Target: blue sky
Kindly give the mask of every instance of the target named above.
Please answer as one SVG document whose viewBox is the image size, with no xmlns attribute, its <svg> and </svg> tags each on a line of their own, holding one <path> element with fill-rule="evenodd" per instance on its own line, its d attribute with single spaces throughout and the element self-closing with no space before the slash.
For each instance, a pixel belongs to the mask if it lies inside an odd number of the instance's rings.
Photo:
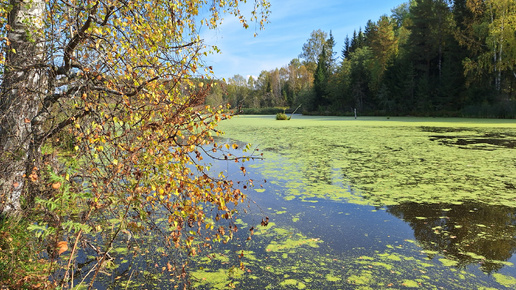
<svg viewBox="0 0 516 290">
<path fill-rule="evenodd" d="M 286 65 L 300 54 L 303 45 L 308 39 L 313 30 L 321 29 L 327 33 L 331 30 L 336 42 L 335 48 L 339 56 L 343 46 L 346 35 L 352 36 L 354 30 L 364 26 L 369 19 L 377 21 L 382 14 L 391 15 L 391 9 L 409 0 L 398 0 L 281 0 L 270 0 L 271 4 L 270 22 L 266 25 L 265 30 L 258 31 L 258 37 L 252 37 L 257 28 L 252 23 L 247 30 L 242 27 L 235 18 L 227 16 L 222 25 L 216 31 L 203 31 L 201 35 L 208 45 L 216 45 L 221 50 L 220 54 L 210 56 L 205 59 L 207 65 L 213 66 L 216 78 L 227 78 L 239 74 L 247 78 L 249 75 L 258 76 L 262 70 L 271 70 Z"/>
</svg>

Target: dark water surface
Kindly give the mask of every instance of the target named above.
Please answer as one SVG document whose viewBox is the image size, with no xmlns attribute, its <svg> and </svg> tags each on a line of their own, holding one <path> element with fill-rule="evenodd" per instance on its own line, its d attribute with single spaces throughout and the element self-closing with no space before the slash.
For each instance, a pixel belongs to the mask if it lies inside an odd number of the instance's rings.
<svg viewBox="0 0 516 290">
<path fill-rule="evenodd" d="M 348 119 L 300 117 L 284 123 L 277 123 L 269 117 L 245 116 L 236 127 L 228 127 L 228 139 L 220 139 L 216 142 L 254 142 L 255 156 L 265 151 L 265 159 L 246 162 L 247 176 L 242 176 L 239 162 L 213 162 L 213 173 L 224 171 L 230 179 L 245 181 L 252 178 L 254 186 L 244 190 L 250 198 L 250 204 L 240 206 L 240 214 L 236 223 L 239 229 L 234 239 L 227 244 L 216 244 L 211 251 L 202 253 L 190 262 L 192 288 L 199 289 L 397 289 L 516 289 L 516 272 L 514 252 L 516 247 L 516 122 L 445 120 L 402 119 L 398 121 L 374 119 L 352 123 Z M 135 258 L 123 250 L 115 255 L 120 265 L 108 278 L 98 280 L 97 288 L 170 289 L 178 282 L 161 271 L 176 253 L 167 253 L 157 240 L 146 244 L 148 255 L 144 258 Z M 251 154 L 231 149 L 233 155 Z M 260 225 L 268 217 L 268 226 Z M 244 271 L 239 266 L 241 261 L 245 264 Z"/>
<path fill-rule="evenodd" d="M 266 152 L 267 159 L 246 165 L 254 180 L 267 180 L 262 189 L 249 195 L 262 210 L 254 221 L 250 215 L 242 219 L 252 225 L 256 225 L 260 215 L 268 215 L 278 231 L 273 235 L 284 247 L 271 247 L 272 239 L 259 239 L 247 248 L 259 259 L 248 262 L 254 276 L 238 280 L 239 287 L 310 289 L 383 289 L 387 288 L 460 289 L 516 289 L 516 273 L 514 253 L 516 242 L 516 191 L 514 185 L 516 181 L 516 123 L 512 121 L 485 120 L 401 118 L 397 121 L 372 118 L 356 122 L 343 118 L 298 117 L 294 122 L 276 122 L 267 117 L 245 116 L 227 126 L 228 136 L 252 143 Z M 284 240 L 281 229 L 285 229 L 300 242 Z M 303 239 L 316 239 L 316 245 L 302 243 Z M 270 271 L 268 261 L 275 261 L 277 266 Z"/>
<path fill-rule="evenodd" d="M 269 229 L 272 237 L 253 236 L 253 240 L 244 242 L 245 235 L 240 237 L 243 246 L 230 248 L 229 252 L 237 252 L 241 250 L 252 253 L 253 258 L 245 262 L 249 271 L 236 279 L 236 288 L 247 289 L 383 289 L 387 288 L 400 289 L 411 288 L 434 289 L 512 289 L 516 287 L 516 274 L 514 252 L 516 245 L 516 210 L 511 207 L 469 202 L 452 204 L 440 203 L 403 203 L 396 205 L 378 207 L 317 198 L 293 199 L 285 194 L 287 186 L 284 179 L 261 175 L 259 170 L 253 170 L 248 176 L 260 184 L 258 192 L 248 191 L 250 198 L 254 203 L 250 206 L 248 214 L 241 217 L 247 228 L 252 225 L 258 228 L 262 217 L 268 216 L 273 226 Z M 196 287 L 207 288 L 223 288 L 221 284 L 210 284 L 207 277 Z M 344 187 L 353 194 L 358 194 L 340 180 L 333 179 L 332 185 Z M 267 246 L 274 242 L 274 238 L 280 240 L 278 250 Z M 292 241 L 284 240 L 285 230 L 289 236 L 300 237 Z M 317 240 L 316 247 L 302 242 L 311 239 Z M 231 172 L 232 165 L 226 166 L 224 170 Z M 203 271 L 210 271 L 208 263 Z M 203 280 L 202 272 L 196 276 Z M 252 168 L 261 168 L 248 163 Z M 320 181 L 328 182 L 327 178 Z"/>
</svg>

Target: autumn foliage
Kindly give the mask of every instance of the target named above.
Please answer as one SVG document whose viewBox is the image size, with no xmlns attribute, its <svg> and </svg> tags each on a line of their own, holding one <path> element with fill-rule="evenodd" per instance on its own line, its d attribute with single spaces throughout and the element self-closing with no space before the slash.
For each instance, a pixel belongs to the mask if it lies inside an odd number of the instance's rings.
<svg viewBox="0 0 516 290">
<path fill-rule="evenodd" d="M 98 260 L 91 277 L 92 282 L 108 258 L 113 242 L 123 233 L 148 231 L 153 219 L 166 216 L 168 226 L 163 235 L 169 246 L 187 250 L 192 254 L 198 252 L 203 244 L 193 243 L 208 229 L 216 229 L 204 241 L 220 240 L 231 235 L 232 230 L 223 230 L 229 224 L 215 225 L 218 219 L 231 219 L 235 213 L 234 206 L 245 201 L 245 196 L 222 174 L 211 172 L 208 155 L 227 160 L 223 144 L 214 144 L 217 122 L 229 117 L 224 107 L 212 108 L 204 105 L 205 98 L 215 84 L 210 80 L 211 67 L 203 67 L 201 58 L 218 49 L 204 43 L 199 34 L 200 29 L 211 29 L 220 25 L 223 15 L 235 15 L 246 29 L 249 21 L 258 22 L 260 27 L 267 21 L 269 3 L 264 0 L 254 0 L 247 19 L 239 9 L 245 1 L 172 0 L 136 1 L 50 0 L 27 3 L 20 1 L 2 1 L 1 32 L 6 53 L 1 60 L 4 69 L 0 110 L 1 140 L 9 140 L 8 127 L 16 127 L 11 114 L 25 98 L 36 100 L 27 112 L 18 112 L 27 119 L 20 126 L 28 127 L 25 147 L 2 146 L 0 164 L 1 208 L 16 199 L 10 193 L 10 188 L 23 188 L 21 203 L 34 219 L 31 229 L 55 245 L 53 258 L 67 251 L 71 251 L 70 260 L 62 265 L 66 273 L 60 281 L 67 286 L 70 267 L 85 235 L 102 235 L 106 243 L 96 246 Z M 51 141 L 58 145 L 65 139 L 69 140 L 68 165 L 62 166 L 63 161 L 56 162 L 56 147 L 47 146 Z M 10 76 L 22 71 L 38 76 L 38 89 L 31 88 L 32 81 L 5 82 Z M 3 169 L 15 159 L 23 163 L 23 179 L 8 179 L 15 169 Z M 22 41 L 9 38 L 18 29 L 25 29 L 27 36 Z M 19 58 L 32 56 L 37 60 L 23 67 Z M 16 87 L 18 93 L 14 94 L 8 83 Z M 44 7 L 39 15 L 33 7 Z M 27 18 L 28 11 L 36 16 Z M 106 218 L 110 218 L 110 224 L 105 223 Z"/>
</svg>

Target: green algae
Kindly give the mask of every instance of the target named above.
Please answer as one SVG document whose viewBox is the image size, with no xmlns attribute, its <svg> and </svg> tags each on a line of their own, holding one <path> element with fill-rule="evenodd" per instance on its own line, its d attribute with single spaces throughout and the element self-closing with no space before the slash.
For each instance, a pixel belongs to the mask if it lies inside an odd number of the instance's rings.
<svg viewBox="0 0 516 290">
<path fill-rule="evenodd" d="M 243 227 L 247 227 L 249 225 L 241 219 L 236 219 L 235 222 L 235 224 L 239 225 Z"/>
<path fill-rule="evenodd" d="M 441 258 L 443 259 L 439 259 L 439 260 L 444 266 L 453 267 L 458 265 L 458 261 L 450 260 L 451 259 Z"/>
<path fill-rule="evenodd" d="M 253 251 L 247 250 L 243 250 L 239 252 L 236 253 L 241 255 L 247 260 L 251 260 L 255 261 L 257 260 L 256 253 Z"/>
<path fill-rule="evenodd" d="M 400 256 L 394 253 L 390 254 L 381 254 L 378 256 L 383 257 L 386 259 L 394 261 L 400 261 L 403 259 Z"/>
<path fill-rule="evenodd" d="M 222 122 L 221 128 L 231 138 L 259 145 L 267 159 L 256 167 L 266 176 L 274 176 L 284 190 L 279 194 L 290 200 L 296 198 L 309 202 L 325 199 L 361 204 L 380 205 L 394 205 L 408 202 L 461 204 L 466 200 L 476 200 L 490 204 L 503 204 L 516 207 L 516 189 L 512 176 L 516 175 L 516 166 L 513 160 L 516 137 L 516 120 L 393 118 L 389 120 L 377 118 L 364 118 L 360 120 L 332 117 L 300 117 L 292 122 L 279 124 L 267 117 L 243 116 Z"/>
<path fill-rule="evenodd" d="M 303 282 L 295 280 L 296 279 L 287 279 L 279 284 L 283 287 L 290 286 L 294 286 L 298 289 L 305 289 L 306 287 L 306 286 Z"/>
<path fill-rule="evenodd" d="M 448 258 L 437 254 L 431 260 L 421 250 L 421 245 L 414 241 L 408 240 L 390 248 L 386 247 L 384 251 L 376 251 L 367 255 L 359 255 L 331 254 L 325 251 L 323 240 L 313 244 L 303 242 L 315 239 L 304 235 L 294 228 L 288 227 L 281 228 L 276 224 L 271 228 L 252 238 L 257 251 L 225 251 L 224 256 L 237 256 L 243 253 L 244 269 L 232 275 L 226 270 L 208 270 L 214 261 L 206 261 L 203 269 L 195 272 L 196 282 L 192 285 L 197 289 L 218 289 L 237 284 L 239 289 L 361 289 L 411 288 L 438 289 L 446 285 L 460 285 L 464 289 L 498 288 L 511 283 L 510 277 L 496 275 L 496 284 L 459 269 L 452 268 Z"/>
<path fill-rule="evenodd" d="M 420 286 L 418 282 L 413 280 L 409 280 L 405 279 L 404 281 L 403 279 L 402 286 L 409 288 L 419 288 Z"/>
<path fill-rule="evenodd" d="M 393 265 L 387 263 L 381 262 L 372 262 L 371 264 L 372 266 L 376 266 L 383 267 L 388 270 L 392 270 L 393 269 Z"/>
<path fill-rule="evenodd" d="M 511 179 L 515 170 L 513 151 L 505 146 L 466 144 L 453 136 L 461 134 L 479 138 L 492 131 L 501 132 L 511 141 L 515 128 L 514 123 L 500 122 L 455 121 L 418 123 L 391 120 L 388 124 L 373 119 L 358 122 L 336 118 L 315 118 L 318 124 L 298 122 L 296 126 L 285 124 L 270 126 L 260 118 L 246 116 L 237 119 L 235 125 L 225 121 L 222 126 L 230 137 L 259 145 L 266 159 L 251 166 L 279 188 L 276 194 L 289 201 L 317 202 L 322 199 L 368 205 L 400 205 L 408 203 L 421 203 L 444 204 L 436 217 L 446 220 L 455 209 L 453 205 L 461 205 L 471 200 L 479 200 L 484 203 L 516 205 L 511 187 L 500 182 L 514 183 Z M 492 276 L 498 284 L 488 279 L 461 270 L 463 266 L 450 254 L 444 253 L 433 244 L 422 246 L 418 241 L 408 240 L 401 244 L 385 245 L 385 250 L 371 251 L 359 247 L 350 249 L 350 253 L 336 253 L 329 251 L 327 243 L 296 228 L 285 226 L 277 220 L 266 227 L 255 227 L 251 242 L 253 251 L 226 251 L 223 255 L 234 256 L 244 253 L 242 259 L 247 269 L 239 277 L 229 277 L 221 281 L 215 280 L 214 285 L 238 284 L 241 289 L 368 289 L 405 288 L 445 289 L 451 285 L 459 285 L 465 289 L 495 289 L 511 283 L 510 276 Z M 454 229 L 483 229 L 468 232 L 467 243 L 486 240 L 490 236 L 489 223 L 476 222 L 471 224 L 453 224 L 449 227 L 429 225 L 430 232 L 454 242 Z M 281 220 L 295 223 L 299 221 L 299 214 L 288 216 L 286 210 L 268 209 Z M 488 262 L 480 253 L 462 249 L 459 253 L 471 261 Z M 413 220 L 431 224 L 434 218 L 419 213 Z M 220 262 L 203 260 L 207 269 L 220 266 Z M 211 283 L 203 282 L 200 288 L 214 288 Z M 250 136 L 260 136 L 260 140 L 246 139 Z M 448 131 L 441 129 L 452 126 L 455 130 Z M 246 132 L 260 132 L 246 137 Z M 504 261 L 497 261 L 502 265 L 511 265 Z M 447 138 L 434 138 L 439 134 Z M 206 273 L 222 273 L 214 270 Z"/>
<path fill-rule="evenodd" d="M 312 238 L 308 239 L 303 237 L 303 236 L 298 234 L 296 237 L 284 239 L 279 241 L 273 241 L 266 247 L 266 251 L 271 252 L 283 252 L 287 251 L 287 252 L 302 246 L 315 248 L 319 247 L 318 244 L 322 242 L 318 239 Z"/>
<path fill-rule="evenodd" d="M 265 251 L 270 252 L 292 252 L 300 247 L 317 248 L 319 247 L 319 243 L 323 243 L 320 239 L 314 238 L 309 238 L 300 233 L 299 232 L 295 233 L 295 229 L 291 228 L 286 228 L 274 227 L 275 223 L 269 223 L 269 226 L 267 228 L 273 227 L 271 231 L 264 231 L 265 227 L 260 227 L 258 232 L 255 234 L 263 235 L 267 238 L 275 238 L 270 240 L 269 244 L 266 246 Z"/>
<path fill-rule="evenodd" d="M 502 275 L 504 274 L 495 273 L 493 276 L 497 282 L 506 287 L 511 288 L 515 288 L 516 286 L 516 278 L 510 276 Z"/>
<path fill-rule="evenodd" d="M 326 280 L 332 282 L 337 282 L 342 280 L 341 277 L 335 276 L 331 274 L 327 274 L 326 276 Z"/>
<path fill-rule="evenodd" d="M 192 277 L 195 281 L 195 287 L 200 287 L 209 285 L 210 289 L 227 289 L 232 284 L 230 276 L 238 277 L 242 275 L 243 271 L 238 269 L 236 270 L 231 269 L 230 271 L 222 269 L 217 270 L 219 271 L 211 271 L 199 270 L 192 273 Z"/>
<path fill-rule="evenodd" d="M 373 284 L 374 279 L 372 273 L 370 272 L 366 272 L 358 275 L 352 275 L 347 278 L 348 283 L 352 284 L 353 285 L 368 285 Z"/>
</svg>

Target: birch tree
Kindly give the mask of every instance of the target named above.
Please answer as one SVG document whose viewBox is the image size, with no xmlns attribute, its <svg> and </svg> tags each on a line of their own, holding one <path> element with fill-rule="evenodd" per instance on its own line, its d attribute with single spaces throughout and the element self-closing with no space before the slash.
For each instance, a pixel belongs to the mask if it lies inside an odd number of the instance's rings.
<svg viewBox="0 0 516 290">
<path fill-rule="evenodd" d="M 235 206 L 245 200 L 245 195 L 222 174 L 211 173 L 209 163 L 202 161 L 207 156 L 223 159 L 232 159 L 223 145 L 214 142 L 217 122 L 227 117 L 222 107 L 210 108 L 203 104 L 212 87 L 212 68 L 203 66 L 201 59 L 218 49 L 204 43 L 199 34 L 200 30 L 217 28 L 226 14 L 236 17 L 245 29 L 252 20 L 261 28 L 268 19 L 269 3 L 265 0 L 250 1 L 247 16 L 239 11 L 246 1 L 202 0 L 166 0 L 144 1 L 116 0 L 3 0 L 0 10 L 0 31 L 3 43 L 0 108 L 0 214 L 9 215 L 30 211 L 41 213 L 44 219 L 34 223 L 33 228 L 55 234 L 56 241 L 66 228 L 69 232 L 68 240 L 75 240 L 75 247 L 83 234 L 90 231 L 105 233 L 105 242 L 98 258 L 93 280 L 106 260 L 113 242 L 122 231 L 145 231 L 140 226 L 127 222 L 128 217 L 143 221 L 157 212 L 168 221 L 165 242 L 195 255 L 200 246 L 192 241 L 201 234 L 201 229 L 213 229 L 212 240 L 228 240 L 236 228 L 227 229 L 228 223 L 217 225 L 217 220 L 230 220 L 236 212 Z M 56 168 L 45 157 L 41 152 L 42 146 L 60 136 L 68 136 L 76 164 L 74 168 Z M 118 218 L 115 231 L 105 231 L 98 218 L 99 213 Z M 206 218 L 212 209 L 215 220 Z"/>
<path fill-rule="evenodd" d="M 8 16 L 4 18 L 1 24 L 4 32 L 5 54 L 2 60 L 4 71 L 2 78 L 2 94 L 0 100 L 0 195 L 4 212 L 12 212 L 20 209 L 20 199 L 24 190 L 28 188 L 25 183 L 26 177 L 32 173 L 33 165 L 28 160 L 34 159 L 38 153 L 41 141 L 37 140 L 41 132 L 41 119 L 45 117 L 38 113 L 41 101 L 45 98 L 47 81 L 45 66 L 44 38 L 43 34 L 45 1 L 40 0 L 27 3 L 20 1 L 10 1 L 10 6 L 3 6 L 4 14 L 10 9 Z"/>
</svg>

